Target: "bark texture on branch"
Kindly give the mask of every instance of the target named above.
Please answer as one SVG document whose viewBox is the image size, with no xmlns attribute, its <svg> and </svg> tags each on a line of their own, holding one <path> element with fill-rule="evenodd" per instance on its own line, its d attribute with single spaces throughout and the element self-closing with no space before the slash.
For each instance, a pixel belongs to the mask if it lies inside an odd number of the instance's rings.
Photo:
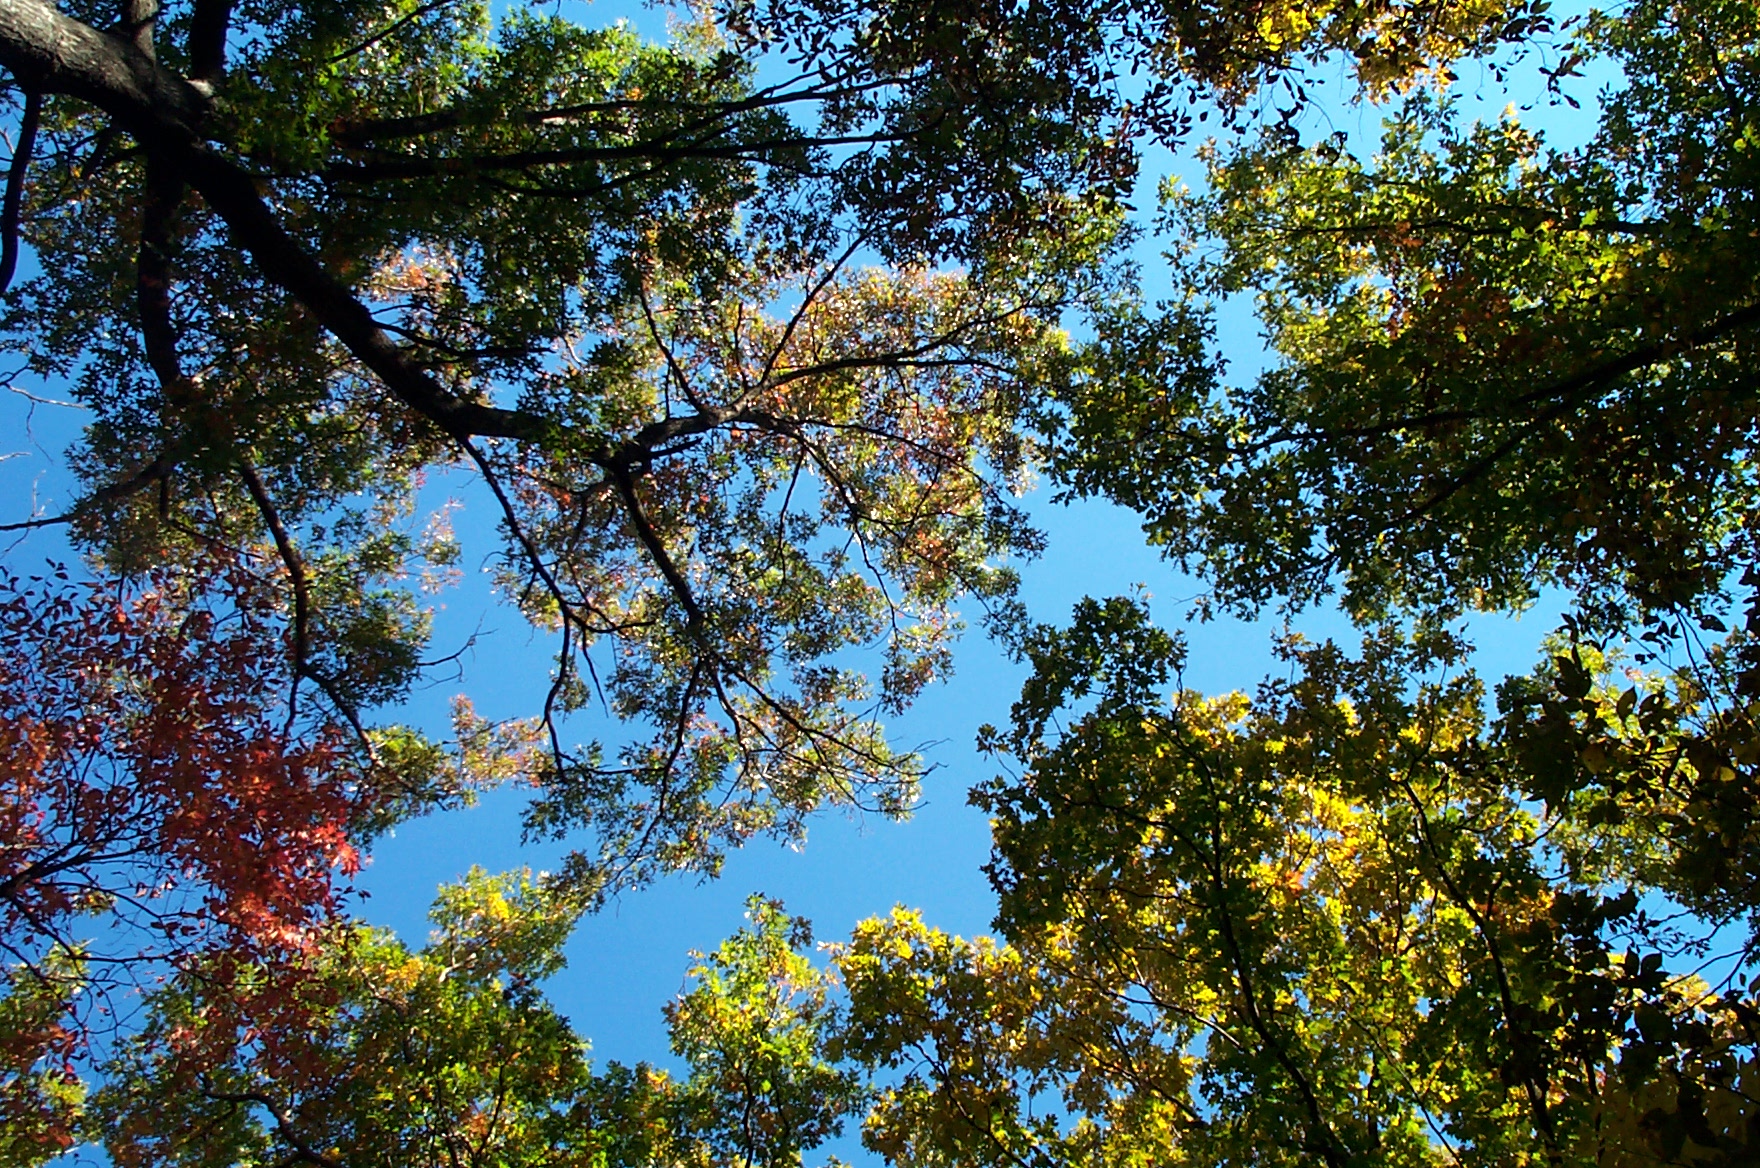
<svg viewBox="0 0 1760 1168">
<path fill-rule="evenodd" d="M 137 137 L 156 140 L 166 136 L 187 143 L 199 142 L 212 103 L 203 89 L 158 64 L 133 44 L 66 16 L 44 0 L 0 0 L 0 64 L 29 86 L 90 101 L 106 111 Z"/>
</svg>

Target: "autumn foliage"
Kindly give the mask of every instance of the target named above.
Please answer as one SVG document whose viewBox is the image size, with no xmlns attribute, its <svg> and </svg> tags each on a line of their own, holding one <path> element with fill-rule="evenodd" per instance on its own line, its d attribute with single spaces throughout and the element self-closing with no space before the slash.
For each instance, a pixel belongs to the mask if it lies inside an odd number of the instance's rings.
<svg viewBox="0 0 1760 1168">
<path fill-rule="evenodd" d="M 65 576 L 0 582 L 0 769 L 0 940 L 9 966 L 0 1011 L 0 1047 L 5 1059 L 0 1118 L 9 1131 L 33 1129 L 45 1143 L 66 1142 L 66 1099 L 52 1089 L 89 1040 L 130 1003 L 115 992 L 196 959 L 238 966 L 292 967 L 309 955 L 334 920 L 359 858 L 348 831 L 373 798 L 340 726 L 298 718 L 290 706 L 292 682 L 273 609 L 248 575 L 213 563 L 202 576 L 158 574 L 137 584 L 74 584 Z"/>
</svg>

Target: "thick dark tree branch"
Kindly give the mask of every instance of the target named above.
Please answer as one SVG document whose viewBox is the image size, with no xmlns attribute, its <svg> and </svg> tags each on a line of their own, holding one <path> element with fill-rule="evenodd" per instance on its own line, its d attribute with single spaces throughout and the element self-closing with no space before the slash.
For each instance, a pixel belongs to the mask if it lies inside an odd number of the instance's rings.
<svg viewBox="0 0 1760 1168">
<path fill-rule="evenodd" d="M 62 514 L 9 523 L 0 524 L 0 532 L 33 530 L 72 522 L 80 517 L 90 504 L 115 502 L 136 494 L 154 484 L 164 482 L 174 466 L 168 457 L 160 455 L 128 477 L 98 489 L 85 502 Z"/>
<path fill-rule="evenodd" d="M 224 75 L 226 58 L 226 42 L 231 20 L 233 5 L 232 0 L 197 0 L 192 13 L 188 37 L 188 55 L 192 83 L 212 85 Z"/>
<path fill-rule="evenodd" d="M 153 485 L 166 483 L 175 465 L 174 461 L 167 455 L 161 453 L 129 477 L 107 485 L 93 492 L 89 499 L 95 503 L 111 503 L 130 497 Z"/>
<path fill-rule="evenodd" d="M 182 370 L 177 350 L 177 333 L 172 309 L 171 288 L 174 277 L 170 254 L 172 239 L 185 188 L 161 157 L 153 156 L 148 159 L 141 217 L 141 239 L 137 262 L 136 296 L 143 343 L 148 363 L 158 378 L 178 423 L 186 428 L 192 420 L 185 415 L 195 404 L 195 388 Z"/>
<path fill-rule="evenodd" d="M 377 325 L 367 307 L 288 233 L 256 191 L 255 179 L 249 172 L 201 146 L 190 148 L 185 165 L 191 184 L 222 218 L 268 279 L 285 289 L 309 309 L 320 322 L 398 398 L 455 440 L 476 436 L 539 440 L 551 428 L 538 416 L 462 399 L 445 388 Z"/>
<path fill-rule="evenodd" d="M 45 0 L 0 0 L 0 63 L 27 87 L 87 100 L 110 113 L 137 137 L 165 139 L 168 135 L 185 145 L 200 142 L 211 104 L 205 94 L 121 37 L 98 31 L 61 13 Z"/>
<path fill-rule="evenodd" d="M 33 90 L 26 93 L 18 138 L 7 179 L 3 205 L 0 205 L 0 293 L 8 289 L 15 275 L 19 254 L 19 234 L 25 180 L 39 127 L 43 101 L 42 93 Z"/>
<path fill-rule="evenodd" d="M 159 0 L 121 0 L 121 35 L 149 60 L 156 59 L 154 40 L 156 19 L 159 11 Z"/>
<path fill-rule="evenodd" d="M 0 532 L 31 531 L 72 522 L 76 518 L 78 513 L 69 511 L 56 515 L 6 523 L 0 523 Z"/>
</svg>

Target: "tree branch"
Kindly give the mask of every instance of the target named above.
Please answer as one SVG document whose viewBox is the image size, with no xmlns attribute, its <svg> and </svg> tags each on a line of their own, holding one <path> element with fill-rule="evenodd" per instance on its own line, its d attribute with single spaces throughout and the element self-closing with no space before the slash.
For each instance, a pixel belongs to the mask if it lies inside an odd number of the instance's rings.
<svg viewBox="0 0 1760 1168">
<path fill-rule="evenodd" d="M 98 31 L 57 11 L 47 0 L 0 0 L 0 63 L 28 87 L 88 100 L 109 112 L 132 133 L 162 139 L 171 134 L 184 144 L 199 142 L 212 104 L 205 94 L 172 71 L 162 67 L 128 40 Z"/>
<path fill-rule="evenodd" d="M 629 466 L 618 464 L 608 469 L 624 503 L 628 518 L 639 539 L 674 594 L 687 613 L 689 628 L 694 632 L 701 631 L 704 624 L 704 615 L 688 582 L 671 557 L 663 541 L 647 517 L 638 497 Z"/>
<path fill-rule="evenodd" d="M 24 184 L 40 122 L 43 100 L 41 92 L 32 89 L 26 93 L 18 140 L 8 174 L 3 204 L 0 208 L 0 293 L 9 288 L 14 277 L 19 256 L 19 234 Z"/>
<path fill-rule="evenodd" d="M 248 458 L 242 456 L 237 460 L 241 478 L 271 535 L 281 559 L 289 574 L 294 599 L 293 642 L 291 647 L 292 679 L 288 700 L 287 734 L 291 731 L 297 708 L 299 681 L 308 674 L 309 628 L 311 605 L 309 580 L 303 560 L 260 476 Z"/>
<path fill-rule="evenodd" d="M 746 159 L 772 152 L 871 145 L 900 141 L 917 133 L 924 127 L 910 129 L 861 135 L 809 137 L 795 136 L 716 144 L 713 138 L 679 142 L 681 135 L 637 141 L 618 146 L 573 146 L 468 156 L 450 155 L 428 158 L 389 154 L 369 161 L 332 163 L 320 172 L 324 178 L 352 183 L 470 175 L 599 162 L 641 160 L 665 164 L 690 159 Z"/>
<path fill-rule="evenodd" d="M 236 164 L 199 145 L 188 146 L 186 172 L 192 185 L 229 227 L 267 279 L 289 292 L 400 400 L 456 441 L 475 436 L 539 441 L 550 429 L 550 424 L 536 415 L 492 406 L 458 397 L 422 368 L 378 326 L 367 307 L 288 233 L 257 193 L 255 177 Z"/>
<path fill-rule="evenodd" d="M 217 1091 L 204 1077 L 202 1092 L 209 1098 L 219 1102 L 262 1106 L 275 1121 L 277 1133 L 300 1158 L 324 1168 L 343 1168 L 339 1161 L 318 1151 L 300 1136 L 294 1126 L 294 1118 L 289 1109 L 265 1093 L 252 1091 L 238 1092 Z"/>
<path fill-rule="evenodd" d="M 190 77 L 193 83 L 212 85 L 221 79 L 225 70 L 226 44 L 233 8 L 233 0 L 196 0 L 191 16 L 187 54 L 190 61 Z"/>
<path fill-rule="evenodd" d="M 157 0 L 121 0 L 121 33 L 125 39 L 150 60 L 156 59 L 154 40 L 156 21 L 160 7 Z"/>
<path fill-rule="evenodd" d="M 170 255 L 171 241 L 184 191 L 183 185 L 159 156 L 148 156 L 141 216 L 140 243 L 137 261 L 136 297 L 145 354 L 180 424 L 186 428 L 190 419 L 181 416 L 194 405 L 195 386 L 183 372 L 177 350 L 177 335 L 170 297 L 173 274 Z"/>
<path fill-rule="evenodd" d="M 786 82 L 738 100 L 720 102 L 669 101 L 645 96 L 520 110 L 454 106 L 428 113 L 346 123 L 334 132 L 334 140 L 347 147 L 365 148 L 376 142 L 404 140 L 457 129 L 488 125 L 520 124 L 530 126 L 565 124 L 594 115 L 658 110 L 675 111 L 701 111 L 702 117 L 679 128 L 679 133 L 692 133 L 736 114 L 805 101 L 824 101 L 839 97 L 850 97 L 895 85 L 899 79 L 890 77 L 862 84 L 789 90 Z"/>
<path fill-rule="evenodd" d="M 1529 423 L 1557 418 L 1587 394 L 1605 387 L 1615 380 L 1760 322 L 1760 302 L 1745 306 L 1681 336 L 1665 338 L 1581 369 L 1576 373 L 1507 399 L 1507 404 L 1520 407 L 1552 402 L 1546 411 L 1522 420 Z M 1251 453 L 1288 442 L 1311 443 L 1377 437 L 1407 429 L 1427 429 L 1456 422 L 1491 420 L 1501 415 L 1484 408 L 1435 410 L 1360 426 L 1280 433 L 1252 443 L 1228 448 L 1231 454 Z"/>
</svg>

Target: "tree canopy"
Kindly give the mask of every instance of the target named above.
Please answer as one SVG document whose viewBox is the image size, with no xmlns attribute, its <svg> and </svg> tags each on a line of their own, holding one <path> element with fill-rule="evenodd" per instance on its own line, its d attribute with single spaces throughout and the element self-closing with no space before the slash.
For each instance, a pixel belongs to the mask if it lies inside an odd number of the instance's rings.
<svg viewBox="0 0 1760 1168">
<path fill-rule="evenodd" d="M 1185 89 L 1236 102 L 1307 54 L 1344 47 L 1371 86 L 1496 38 L 1501 4 L 1269 9 L 1251 26 L 1227 4 L 1172 13 L 1151 5 L 734 5 L 701 13 L 665 46 L 521 9 L 494 18 L 483 4 L 187 5 L 58 9 L 22 0 L 5 8 L 0 51 L 20 125 L 6 213 L 9 348 L 31 374 L 67 379 L 93 416 L 75 461 L 86 491 L 64 515 L 17 518 L 13 528 L 66 523 L 93 560 L 124 576 L 230 551 L 282 593 L 290 711 L 351 722 L 363 767 L 385 791 L 431 791 L 441 751 L 372 721 L 419 677 L 428 622 L 404 578 L 452 563 L 456 543 L 403 522 L 430 468 L 468 467 L 503 511 L 505 596 L 556 643 L 554 689 L 534 718 L 548 755 L 525 768 L 541 789 L 533 830 L 591 835 L 572 877 L 586 900 L 667 869 L 713 869 L 722 848 L 759 833 L 797 831 L 802 815 L 827 801 L 908 807 L 918 764 L 892 751 L 865 711 L 899 709 L 944 668 L 957 596 L 1007 616 L 1014 575 L 999 559 L 1037 546 L 1010 497 L 1029 471 L 1031 414 L 1066 350 L 1065 316 L 1117 287 L 1120 198 L 1134 178 L 1137 121 L 1174 135 L 1191 120 Z M 560 723 L 594 703 L 646 734 L 607 754 Z M 843 665 L 845 649 L 883 642 L 873 679 Z M 1118 77 L 1142 69 L 1146 91 L 1126 100 Z M 34 253 L 38 275 L 18 274 L 21 245 Z"/>
<path fill-rule="evenodd" d="M 85 571 L 6 581 L 0 604 L 1 1159 L 34 1165 L 85 1139 L 126 1165 L 793 1165 L 854 1124 L 870 1152 L 896 1165 L 1742 1163 L 1754 1156 L 1760 727 L 1760 551 L 1752 542 L 1760 13 L 1750 0 L 1645 1 L 1555 24 L 1545 3 L 735 2 L 693 10 L 664 45 L 548 12 L 469 2 L 0 2 L 13 154 L 0 215 L 1 342 L 18 373 L 67 385 L 89 421 L 70 457 L 82 491 L 62 513 L 0 516 L 8 530 L 64 529 Z M 577 915 L 669 871 L 714 875 L 728 849 L 765 834 L 796 839 L 827 805 L 908 814 L 924 765 L 882 726 L 947 671 L 965 605 L 1033 668 L 1009 727 L 979 734 L 1003 775 L 972 790 L 993 823 L 996 938 L 958 939 L 902 907 L 813 960 L 807 925 L 754 897 L 748 928 L 697 962 L 667 1017 L 679 1070 L 594 1062 L 543 991 Z M 1361 649 L 1285 639 L 1286 674 L 1248 696 L 1187 691 L 1181 642 L 1133 599 L 1083 602 L 1066 629 L 1033 623 L 1016 600 L 1019 566 L 1041 546 L 1017 498 L 1042 471 L 1067 495 L 1104 495 L 1141 513 L 1149 537 L 1207 582 L 1206 610 L 1301 612 L 1335 592 L 1364 633 Z M 498 591 L 551 648 L 548 696 L 518 721 L 488 722 L 461 696 L 449 736 L 399 722 L 398 704 L 433 673 L 426 594 L 464 554 L 422 487 L 457 468 L 499 512 Z M 475 874 L 442 892 L 422 949 L 353 919 L 347 881 L 384 829 L 507 781 L 531 789 L 526 831 L 574 849 L 559 874 Z M 1611 73 L 1586 144 L 1560 151 L 1516 111 L 1479 120 L 1449 87 L 1455 68 L 1528 75 L 1562 102 L 1589 66 Z M 1571 607 L 1535 672 L 1488 687 L 1472 670 L 1462 614 L 1520 607 L 1551 588 Z M 1143 226 L 1128 206 L 1145 146 L 1183 146 L 1214 114 L 1201 190 L 1164 183 L 1159 224 L 1175 292 L 1157 305 L 1137 293 Z M 1309 87 L 1344 63 L 1352 91 L 1388 114 L 1378 147 L 1311 129 Z M 1251 296 L 1273 357 L 1243 386 L 1215 341 L 1216 301 Z M 141 1018 L 107 1024 L 107 993 L 150 985 Z"/>
<path fill-rule="evenodd" d="M 1753 430 L 1747 402 L 1754 326 L 1755 141 L 1752 9 L 1742 4 L 1653 4 L 1586 17 L 1553 81 L 1589 59 L 1623 76 L 1606 94 L 1595 135 L 1579 148 L 1555 150 L 1510 107 L 1497 123 L 1467 119 L 1457 99 L 1421 89 L 1395 104 L 1371 158 L 1340 132 L 1307 146 L 1281 128 L 1209 150 L 1205 190 L 1164 189 L 1178 287 L 1189 297 L 1165 314 L 1121 321 L 1072 401 L 1059 471 L 1076 491 L 1107 493 L 1144 514 L 1151 537 L 1213 579 L 1219 604 L 1302 603 L 1340 586 L 1352 613 L 1518 606 L 1553 585 L 1626 616 L 1712 603 L 1755 556 L 1744 534 Z M 1202 350 L 1202 296 L 1252 294 L 1276 360 L 1251 386 L 1231 386 Z M 1097 440 L 1112 429 L 1133 434 L 1129 449 Z M 1166 363 L 1186 371 L 1171 385 L 1160 379 Z"/>
</svg>

